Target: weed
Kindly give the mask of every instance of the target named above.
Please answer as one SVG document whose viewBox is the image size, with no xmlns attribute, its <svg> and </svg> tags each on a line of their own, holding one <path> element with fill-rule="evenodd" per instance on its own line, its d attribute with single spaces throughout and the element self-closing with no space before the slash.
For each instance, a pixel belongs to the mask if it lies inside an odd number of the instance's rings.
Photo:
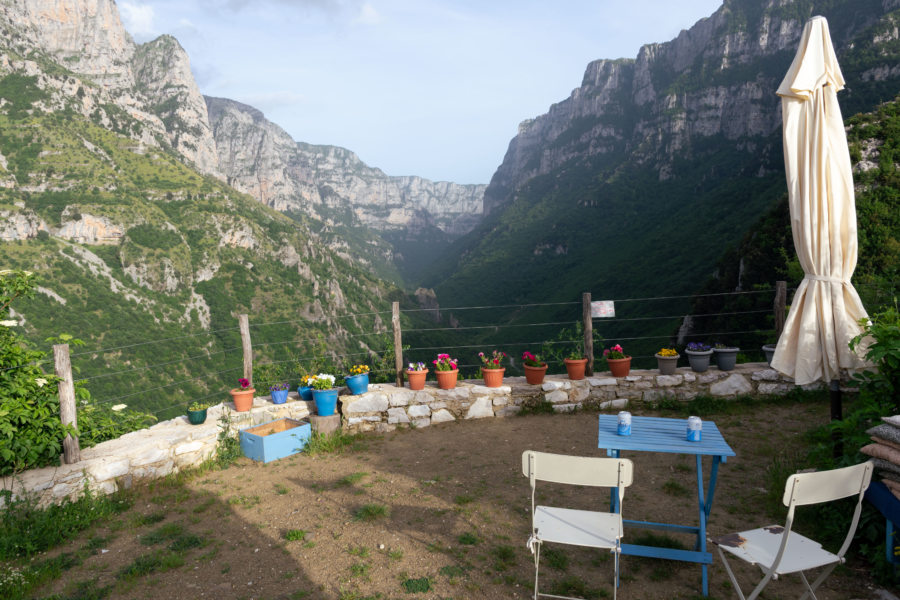
<svg viewBox="0 0 900 600">
<path fill-rule="evenodd" d="M 684 545 L 676 539 L 664 534 L 658 534 L 650 532 L 646 532 L 635 536 L 634 541 L 628 542 L 638 545 L 674 549 L 685 549 Z"/>
<path fill-rule="evenodd" d="M 454 499 L 454 503 L 458 505 L 464 505 L 472 503 L 476 499 L 471 495 L 464 494 L 462 495 L 457 495 Z"/>
<path fill-rule="evenodd" d="M 569 557 L 561 550 L 556 548 L 547 548 L 542 550 L 541 555 L 542 560 L 551 568 L 560 571 L 566 571 L 568 568 Z"/>
<path fill-rule="evenodd" d="M 404 555 L 404 554 L 403 550 L 393 550 L 388 553 L 388 555 L 391 560 L 398 561 L 402 559 Z"/>
<path fill-rule="evenodd" d="M 183 526 L 178 523 L 168 523 L 149 533 L 141 536 L 140 540 L 143 545 L 152 545 L 175 539 L 183 533 Z"/>
<path fill-rule="evenodd" d="M 239 496 L 234 496 L 228 499 L 228 505 L 241 505 L 246 508 L 250 508 L 259 504 L 261 500 L 258 495 L 249 496 L 241 495 L 237 495 Z"/>
<path fill-rule="evenodd" d="M 589 588 L 583 580 L 575 576 L 570 575 L 558 580 L 554 581 L 549 587 L 548 593 L 560 596 L 575 596 L 583 598 L 587 600 L 594 600 L 608 597 L 609 593 L 603 589 L 597 589 Z"/>
<path fill-rule="evenodd" d="M 321 434 L 314 431 L 307 441 L 304 451 L 307 455 L 314 456 L 321 454 L 340 453 L 346 450 L 352 450 L 358 447 L 358 435 L 348 434 L 339 429 L 329 434 Z"/>
<path fill-rule="evenodd" d="M 367 474 L 366 472 L 354 472 L 340 479 L 335 485 L 342 486 L 348 486 L 353 485 L 361 481 Z"/>
<path fill-rule="evenodd" d="M 158 550 L 148 554 L 142 555 L 138 557 L 131 563 L 120 569 L 116 576 L 117 579 L 126 581 L 130 580 L 153 573 L 161 573 L 182 566 L 184 562 L 183 558 L 177 553 Z"/>
<path fill-rule="evenodd" d="M 411 579 L 413 578 L 408 578 L 401 583 L 401 586 L 406 593 L 423 593 L 431 590 L 432 582 L 430 578 L 426 577 Z"/>
<path fill-rule="evenodd" d="M 279 495 L 284 495 L 288 493 L 289 491 L 287 487 L 284 485 L 279 483 L 274 485 L 275 492 Z"/>
<path fill-rule="evenodd" d="M 439 569 L 439 573 L 449 579 L 454 579 L 462 577 L 466 574 L 466 570 L 462 567 L 457 565 L 447 565 L 449 566 L 444 566 Z"/>
<path fill-rule="evenodd" d="M 195 506 L 192 510 L 193 513 L 198 514 L 204 512 L 208 509 L 215 504 L 215 497 L 208 497 L 201 503 Z"/>
<path fill-rule="evenodd" d="M 66 600 L 101 600 L 105 598 L 112 592 L 113 586 L 108 586 L 98 587 L 98 583 L 94 580 L 79 581 L 74 585 L 74 589 L 65 596 Z"/>
<path fill-rule="evenodd" d="M 481 540 L 474 534 L 470 532 L 467 532 L 460 535 L 456 540 L 462 545 L 477 545 Z"/>
<path fill-rule="evenodd" d="M 302 541 L 305 539 L 307 531 L 299 529 L 292 529 L 284 532 L 284 538 L 288 541 Z"/>
<path fill-rule="evenodd" d="M 202 547 L 206 545 L 206 542 L 197 536 L 192 534 L 180 535 L 167 547 L 174 552 L 184 552 L 190 549 Z"/>
<path fill-rule="evenodd" d="M 348 553 L 353 556 L 357 556 L 362 558 L 366 558 L 371 554 L 368 548 L 364 546 L 358 546 L 356 547 L 352 547 L 348 548 Z"/>
<path fill-rule="evenodd" d="M 512 546 L 506 545 L 500 545 L 491 550 L 491 553 L 495 560 L 493 565 L 495 571 L 503 571 L 515 564 L 515 559 L 516 555 Z"/>
<path fill-rule="evenodd" d="M 664 492 L 670 495 L 678 497 L 685 497 L 690 495 L 689 489 L 683 485 L 675 481 L 670 479 L 663 484 L 662 488 Z"/>
<path fill-rule="evenodd" d="M 361 521 L 373 521 L 379 518 L 389 516 L 389 510 L 387 506 L 375 503 L 370 503 L 358 508 L 354 513 L 354 520 Z"/>
<path fill-rule="evenodd" d="M 141 514 L 134 515 L 131 520 L 134 526 L 137 527 L 159 523 L 165 519 L 166 513 L 162 511 L 148 514 L 147 515 Z"/>
<path fill-rule="evenodd" d="M 371 565 L 364 563 L 357 563 L 350 566 L 351 576 L 356 577 L 363 577 L 367 578 L 369 572 L 371 568 Z"/>
</svg>

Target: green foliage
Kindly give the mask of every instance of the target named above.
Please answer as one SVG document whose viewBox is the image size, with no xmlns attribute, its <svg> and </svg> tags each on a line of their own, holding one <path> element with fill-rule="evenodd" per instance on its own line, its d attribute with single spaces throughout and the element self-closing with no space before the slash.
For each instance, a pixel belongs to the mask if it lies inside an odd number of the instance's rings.
<svg viewBox="0 0 900 600">
<path fill-rule="evenodd" d="M 883 405 L 896 413 L 900 411 L 900 314 L 895 300 L 894 306 L 861 321 L 864 332 L 852 340 L 850 345 L 853 350 L 862 349 L 865 353 L 865 358 L 875 366 L 876 370 L 867 370 L 861 374 L 856 375 L 855 379 L 859 386 L 861 399 L 876 405 Z"/>
<path fill-rule="evenodd" d="M 149 224 L 140 224 L 129 229 L 127 233 L 129 239 L 135 243 L 150 249 L 168 250 L 182 243 L 181 237 L 174 231 L 159 228 Z"/>
<path fill-rule="evenodd" d="M 315 456 L 321 454 L 340 453 L 346 450 L 353 449 L 359 441 L 359 435 L 345 433 L 342 429 L 338 429 L 328 434 L 322 434 L 318 432 L 312 432 L 303 451 L 311 456 Z"/>
<path fill-rule="evenodd" d="M 353 516 L 355 521 L 373 521 L 388 516 L 390 512 L 389 508 L 384 505 L 376 503 L 370 503 L 362 506 L 355 510 Z"/>
<path fill-rule="evenodd" d="M 424 593 L 431 590 L 432 582 L 429 577 L 423 577 L 419 578 L 409 578 L 404 580 L 401 584 L 403 590 L 408 593 Z"/>
</svg>

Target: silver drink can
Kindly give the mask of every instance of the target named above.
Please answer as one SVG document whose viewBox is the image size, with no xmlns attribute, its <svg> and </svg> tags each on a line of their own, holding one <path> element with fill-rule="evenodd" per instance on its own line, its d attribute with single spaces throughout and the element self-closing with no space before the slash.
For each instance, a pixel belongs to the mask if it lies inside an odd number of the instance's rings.
<svg viewBox="0 0 900 600">
<path fill-rule="evenodd" d="M 617 419 L 617 435 L 631 435 L 632 414 L 627 411 L 619 411 Z"/>
<path fill-rule="evenodd" d="M 702 435 L 702 421 L 700 417 L 694 416 L 690 416 L 687 421 L 687 432 L 686 437 L 687 441 L 700 442 Z"/>
</svg>

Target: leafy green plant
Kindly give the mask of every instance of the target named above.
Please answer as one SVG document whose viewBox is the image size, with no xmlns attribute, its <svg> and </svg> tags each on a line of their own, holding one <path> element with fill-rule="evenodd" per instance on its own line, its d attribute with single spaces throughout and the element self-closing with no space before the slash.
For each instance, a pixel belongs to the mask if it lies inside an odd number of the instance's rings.
<svg viewBox="0 0 900 600">
<path fill-rule="evenodd" d="M 895 297 L 894 305 L 875 315 L 870 319 L 863 319 L 860 323 L 865 331 L 850 342 L 851 349 L 855 351 L 863 350 L 866 359 L 878 367 L 875 371 L 867 370 L 854 378 L 859 385 L 861 398 L 878 402 L 892 402 L 894 412 L 900 412 L 900 315 Z"/>
<path fill-rule="evenodd" d="M 388 507 L 384 505 L 376 503 L 372 503 L 368 504 L 365 504 L 354 511 L 354 520 L 361 521 L 373 521 L 380 518 L 388 516 L 390 511 Z"/>
</svg>

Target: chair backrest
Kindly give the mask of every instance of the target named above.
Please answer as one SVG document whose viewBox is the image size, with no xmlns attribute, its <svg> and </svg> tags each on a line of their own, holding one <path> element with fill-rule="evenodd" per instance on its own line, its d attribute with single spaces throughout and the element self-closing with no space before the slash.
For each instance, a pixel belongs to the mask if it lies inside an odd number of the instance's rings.
<svg viewBox="0 0 900 600">
<path fill-rule="evenodd" d="M 522 466 L 523 474 L 528 477 L 532 483 L 537 480 L 576 485 L 625 488 L 633 483 L 633 463 L 630 459 L 614 458 L 569 456 L 526 450 L 522 456 Z"/>
<path fill-rule="evenodd" d="M 796 474 L 789 477 L 786 483 L 783 501 L 785 506 L 795 505 L 800 506 L 832 501 L 856 495 L 861 496 L 869 486 L 873 471 L 873 464 L 871 460 L 857 465 L 826 471 Z"/>
</svg>

